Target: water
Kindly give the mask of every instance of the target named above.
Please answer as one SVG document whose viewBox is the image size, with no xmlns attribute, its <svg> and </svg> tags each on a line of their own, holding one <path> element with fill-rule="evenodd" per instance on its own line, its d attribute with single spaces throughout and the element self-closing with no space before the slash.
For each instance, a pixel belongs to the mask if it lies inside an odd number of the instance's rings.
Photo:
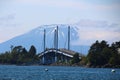
<svg viewBox="0 0 120 80">
<path fill-rule="evenodd" d="M 117 71 L 114 73 L 112 73 L 110 68 L 106 69 L 108 68 L 91 68 L 75 67 L 63 67 L 57 66 L 59 67 L 55 66 L 7 66 L 9 65 L 5 66 L 1 65 L 0 68 L 0 80 L 120 80 L 120 69 L 114 69 Z M 45 69 L 48 69 L 48 71 L 45 71 Z"/>
</svg>

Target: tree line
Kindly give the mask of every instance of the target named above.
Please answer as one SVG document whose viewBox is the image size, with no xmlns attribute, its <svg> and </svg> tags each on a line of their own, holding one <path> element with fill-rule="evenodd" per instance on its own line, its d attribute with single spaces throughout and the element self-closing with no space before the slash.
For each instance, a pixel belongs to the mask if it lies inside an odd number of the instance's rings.
<svg viewBox="0 0 120 80">
<path fill-rule="evenodd" d="M 35 63 L 39 61 L 38 55 L 36 53 L 36 48 L 32 45 L 29 50 L 28 52 L 24 47 L 20 46 L 14 46 L 16 47 L 11 46 L 11 51 L 3 53 L 0 54 L 0 64 L 31 64 Z"/>
<path fill-rule="evenodd" d="M 79 54 L 77 52 L 73 57 L 70 62 L 72 65 L 76 64 L 81 66 L 94 67 L 113 67 L 120 68 L 120 41 L 116 42 L 113 42 L 111 45 L 106 42 L 108 41 L 102 40 L 101 42 L 97 40 L 96 42 L 91 45 L 88 53 L 86 56 L 82 56 L 80 60 L 79 58 Z M 21 46 L 14 46 L 16 47 L 11 46 L 11 51 L 3 53 L 0 54 L 0 64 L 26 64 L 24 65 L 28 64 L 28 65 L 32 64 L 36 63 L 34 64 L 39 64 L 39 57 L 37 53 L 36 55 L 36 48 L 32 45 L 28 51 L 23 47 Z"/>
<path fill-rule="evenodd" d="M 83 57 L 81 61 L 79 62 L 82 64 L 86 65 L 90 67 L 117 67 L 115 68 L 119 67 L 120 69 L 120 41 L 112 43 L 111 45 L 106 42 L 108 41 L 103 40 L 100 42 L 97 40 L 96 42 L 92 44 L 90 48 L 87 56 Z"/>
</svg>

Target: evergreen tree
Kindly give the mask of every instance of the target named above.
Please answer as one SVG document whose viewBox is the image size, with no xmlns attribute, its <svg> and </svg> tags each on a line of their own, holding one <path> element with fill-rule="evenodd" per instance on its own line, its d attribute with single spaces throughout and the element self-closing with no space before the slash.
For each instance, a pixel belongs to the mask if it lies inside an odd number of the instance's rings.
<svg viewBox="0 0 120 80">
<path fill-rule="evenodd" d="M 110 59 L 111 58 L 113 53 L 111 49 L 108 47 L 107 47 L 103 49 L 101 53 L 102 57 L 101 56 L 102 65 L 108 64 Z"/>
<path fill-rule="evenodd" d="M 21 51 L 20 55 L 19 53 L 18 63 L 24 63 L 28 62 L 29 57 L 28 59 L 28 53 L 26 49 L 24 47 Z"/>
<path fill-rule="evenodd" d="M 94 65 L 95 66 L 99 65 L 100 66 L 104 64 L 108 61 L 106 60 L 106 56 L 104 55 L 107 54 L 107 53 L 104 51 L 105 50 L 105 48 L 107 49 L 107 48 L 109 48 L 109 46 L 106 41 L 103 40 L 103 41 L 100 42 L 99 41 L 96 41 L 93 45 L 91 45 L 90 49 L 87 57 L 90 64 L 90 65 Z M 104 61 L 105 59 L 106 61 Z M 104 52 L 104 53 L 103 53 Z M 102 53 L 103 53 L 103 54 Z M 105 53 L 105 54 L 104 54 Z"/>
<path fill-rule="evenodd" d="M 2 54 L 0 54 L 0 63 L 5 64 L 3 63 L 14 64 L 21 64 L 26 63 L 24 64 L 31 63 L 31 64 L 34 63 L 36 60 L 36 62 L 39 61 L 38 55 L 36 55 L 36 50 L 34 46 L 30 46 L 32 47 L 30 49 L 28 54 L 28 51 L 26 49 L 21 46 L 14 46 L 16 47 L 11 46 L 11 51 L 10 52 L 6 52 Z"/>
<path fill-rule="evenodd" d="M 19 55 L 21 52 L 23 48 L 21 47 L 23 46 L 17 46 L 13 48 L 11 52 L 11 63 L 13 64 L 17 64 L 17 61 L 19 57 Z"/>
<path fill-rule="evenodd" d="M 112 51 L 112 55 L 109 61 L 110 64 L 115 65 L 120 65 L 120 55 L 118 51 L 118 50 L 120 47 L 120 41 L 118 42 L 116 42 L 111 45 L 111 47 L 110 47 Z"/>
<path fill-rule="evenodd" d="M 107 64 L 108 65 L 114 65 L 112 66 L 120 65 L 120 55 L 118 51 L 118 50 L 120 47 L 120 41 L 118 42 L 113 43 L 111 46 L 108 45 L 106 41 L 102 40 L 104 41 L 99 42 L 97 41 L 92 45 L 91 46 L 89 52 L 87 56 L 88 61 L 91 66 L 102 66 Z"/>
<path fill-rule="evenodd" d="M 79 55 L 79 53 L 77 53 L 73 55 L 72 64 L 80 62 Z"/>
<path fill-rule="evenodd" d="M 36 54 L 36 48 L 32 45 L 29 51 L 29 54 L 32 59 Z"/>
</svg>

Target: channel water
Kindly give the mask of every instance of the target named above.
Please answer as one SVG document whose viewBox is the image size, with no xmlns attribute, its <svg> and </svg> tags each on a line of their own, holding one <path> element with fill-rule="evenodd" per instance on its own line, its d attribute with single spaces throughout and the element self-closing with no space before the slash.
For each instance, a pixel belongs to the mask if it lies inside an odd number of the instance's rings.
<svg viewBox="0 0 120 80">
<path fill-rule="evenodd" d="M 120 80 L 120 69 L 115 69 L 115 72 L 111 72 L 112 68 L 92 68 L 76 67 L 60 66 L 23 66 L 7 65 L 0 65 L 0 80 Z"/>
</svg>

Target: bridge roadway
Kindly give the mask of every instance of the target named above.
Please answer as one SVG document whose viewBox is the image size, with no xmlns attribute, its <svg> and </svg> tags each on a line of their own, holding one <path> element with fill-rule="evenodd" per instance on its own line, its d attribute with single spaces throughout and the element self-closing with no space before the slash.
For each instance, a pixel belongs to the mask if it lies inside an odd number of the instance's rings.
<svg viewBox="0 0 120 80">
<path fill-rule="evenodd" d="M 73 57 L 75 53 L 76 55 L 76 52 L 70 50 L 64 49 L 59 49 L 49 48 L 51 49 L 47 49 L 43 52 L 39 54 L 40 62 L 42 64 L 50 64 L 54 63 L 58 61 L 67 62 L 71 60 Z M 80 54 L 79 57 L 80 58 L 81 58 Z"/>
<path fill-rule="evenodd" d="M 64 55 L 65 56 L 72 58 L 75 53 L 76 52 L 65 49 L 57 49 L 59 50 L 52 48 L 50 49 L 48 49 L 41 53 L 39 56 L 40 57 L 46 54 L 51 52 Z"/>
</svg>

